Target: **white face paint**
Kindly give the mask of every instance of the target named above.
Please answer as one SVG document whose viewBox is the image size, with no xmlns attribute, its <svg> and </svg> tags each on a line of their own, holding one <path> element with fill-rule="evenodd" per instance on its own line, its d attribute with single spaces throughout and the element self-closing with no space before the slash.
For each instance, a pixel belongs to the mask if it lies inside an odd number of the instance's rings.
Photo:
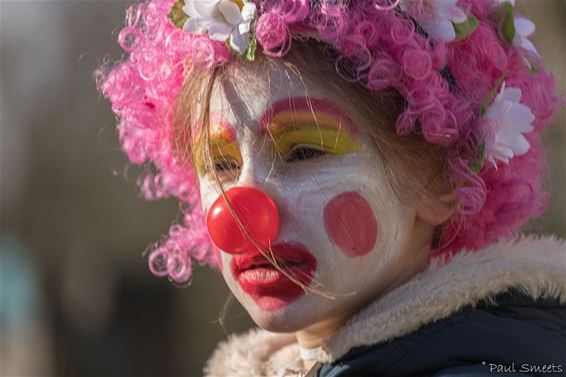
<svg viewBox="0 0 566 377">
<path fill-rule="evenodd" d="M 234 273 L 234 255 L 222 252 L 222 271 L 229 288 L 258 325 L 272 331 L 290 332 L 305 329 L 333 318 L 348 318 L 385 290 L 405 280 L 423 266 L 427 259 L 415 253 L 415 209 L 401 203 L 391 190 L 374 143 L 356 124 L 346 127 L 342 117 L 336 135 L 337 150 L 343 144 L 342 154 L 303 155 L 298 159 L 284 161 L 273 157 L 274 141 L 263 129 L 261 119 L 269 108 L 276 118 L 279 110 L 273 108 L 274 104 L 288 103 L 291 97 L 297 104 L 307 96 L 304 83 L 279 63 L 263 70 L 258 64 L 233 67 L 232 76 L 215 87 L 212 97 L 211 114 L 220 114 L 225 123 L 233 125 L 233 142 L 241 155 L 239 176 L 232 176 L 224 171 L 219 172 L 226 190 L 235 187 L 255 187 L 268 194 L 277 205 L 280 216 L 280 228 L 273 245 L 284 243 L 302 244 L 315 259 L 316 267 L 309 286 L 334 296 L 335 300 L 299 289 L 293 297 L 278 297 L 277 289 L 250 293 L 253 288 L 246 287 Z M 316 119 L 337 118 L 335 109 L 340 109 L 349 118 L 360 121 L 359 114 L 352 113 L 352 107 L 343 106 L 336 94 L 327 92 L 307 80 L 308 96 L 321 105 L 315 109 Z M 220 191 L 212 176 L 200 175 L 200 189 L 205 214 L 219 196 Z M 300 139 L 313 133 L 308 130 L 293 136 L 291 145 L 310 143 Z M 335 105 L 331 111 L 328 103 Z"/>
</svg>

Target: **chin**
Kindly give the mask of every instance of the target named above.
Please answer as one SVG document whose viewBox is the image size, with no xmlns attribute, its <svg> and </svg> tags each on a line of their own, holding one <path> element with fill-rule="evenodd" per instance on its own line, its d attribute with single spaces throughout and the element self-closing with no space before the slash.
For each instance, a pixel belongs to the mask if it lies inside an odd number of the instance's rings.
<svg viewBox="0 0 566 377">
<path fill-rule="evenodd" d="M 317 319 L 312 311 L 313 307 L 309 305 L 308 300 L 303 296 L 302 298 L 277 310 L 269 311 L 262 309 L 255 303 L 249 302 L 244 305 L 254 322 L 260 327 L 271 332 L 279 332 L 283 333 L 294 332 L 304 329 L 315 323 Z"/>
</svg>

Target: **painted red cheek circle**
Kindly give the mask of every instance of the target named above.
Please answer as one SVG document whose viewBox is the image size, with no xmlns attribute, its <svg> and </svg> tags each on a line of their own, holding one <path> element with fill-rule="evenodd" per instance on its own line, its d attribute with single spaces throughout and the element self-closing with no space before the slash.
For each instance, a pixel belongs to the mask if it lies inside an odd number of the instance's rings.
<svg viewBox="0 0 566 377">
<path fill-rule="evenodd" d="M 367 200 L 363 196 L 356 192 L 344 192 L 332 198 L 324 208 L 323 217 L 324 224 L 327 234 L 334 244 L 346 255 L 352 257 L 362 256 L 368 253 L 373 249 L 377 239 L 377 221 L 373 211 Z"/>
</svg>

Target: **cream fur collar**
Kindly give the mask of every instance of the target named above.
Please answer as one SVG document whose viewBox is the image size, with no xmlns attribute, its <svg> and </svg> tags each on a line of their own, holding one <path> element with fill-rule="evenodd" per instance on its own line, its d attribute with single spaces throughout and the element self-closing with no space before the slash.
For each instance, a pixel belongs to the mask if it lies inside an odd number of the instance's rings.
<svg viewBox="0 0 566 377">
<path fill-rule="evenodd" d="M 323 346 L 318 362 L 333 362 L 355 347 L 380 343 L 413 332 L 421 326 L 449 316 L 465 306 L 476 305 L 479 301 L 490 298 L 513 287 L 533 298 L 557 298 L 566 303 L 566 242 L 552 237 L 523 236 L 514 240 L 501 242 L 476 252 L 457 253 L 448 263 L 434 262 L 425 270 L 407 282 L 378 299 L 355 316 Z M 242 335 L 233 336 L 219 345 L 207 364 L 205 371 L 206 376 L 279 376 L 283 372 L 298 369 L 300 358 L 298 347 L 294 334 L 277 334 L 258 329 L 254 329 Z"/>
</svg>

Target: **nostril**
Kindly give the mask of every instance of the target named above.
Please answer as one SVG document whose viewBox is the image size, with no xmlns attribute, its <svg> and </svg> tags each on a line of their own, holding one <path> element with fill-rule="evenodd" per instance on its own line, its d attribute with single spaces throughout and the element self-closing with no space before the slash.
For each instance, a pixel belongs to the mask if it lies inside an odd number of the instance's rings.
<svg viewBox="0 0 566 377">
<path fill-rule="evenodd" d="M 251 187 L 234 187 L 226 192 L 226 197 L 241 223 L 252 238 L 262 247 L 267 247 L 276 238 L 279 227 L 279 216 L 277 207 L 269 195 L 258 189 Z M 211 239 L 218 248 L 228 253 L 235 254 L 247 252 L 256 248 L 237 222 L 223 196 L 219 196 L 210 208 L 207 217 L 207 226 Z"/>
</svg>

